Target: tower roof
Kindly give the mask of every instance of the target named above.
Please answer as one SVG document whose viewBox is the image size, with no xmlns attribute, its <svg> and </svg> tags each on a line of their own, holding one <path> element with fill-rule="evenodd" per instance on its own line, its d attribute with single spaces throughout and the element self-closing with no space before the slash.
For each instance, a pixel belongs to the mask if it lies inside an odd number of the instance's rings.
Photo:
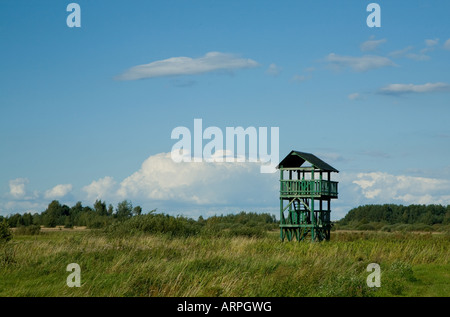
<svg viewBox="0 0 450 317">
<path fill-rule="evenodd" d="M 314 167 L 327 172 L 339 172 L 339 171 L 317 157 L 315 155 L 308 153 L 296 151 L 293 150 L 281 161 L 277 167 L 278 170 L 281 166 L 286 168 L 290 168 L 301 167 L 306 161 L 312 164 Z"/>
</svg>

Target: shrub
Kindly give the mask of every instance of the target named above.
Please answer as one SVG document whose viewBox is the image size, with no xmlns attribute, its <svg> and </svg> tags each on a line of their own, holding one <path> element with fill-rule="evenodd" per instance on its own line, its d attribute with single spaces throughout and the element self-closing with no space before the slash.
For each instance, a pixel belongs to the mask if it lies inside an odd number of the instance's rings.
<svg viewBox="0 0 450 317">
<path fill-rule="evenodd" d="M 1 222 L 0 223 L 0 243 L 5 243 L 12 239 L 12 234 L 10 229 L 5 219 Z"/>
<path fill-rule="evenodd" d="M 37 235 L 39 234 L 41 229 L 39 225 L 31 225 L 29 226 L 20 226 L 15 230 L 15 234 L 18 235 Z"/>
<path fill-rule="evenodd" d="M 369 224 L 361 224 L 355 229 L 360 230 L 368 230 L 372 231 L 377 229 L 373 226 L 374 225 Z"/>
<path fill-rule="evenodd" d="M 429 225 L 421 223 L 416 223 L 418 224 L 412 224 L 409 229 L 409 231 L 422 231 L 429 232 L 433 231 L 433 227 Z"/>
<path fill-rule="evenodd" d="M 200 232 L 201 226 L 199 223 L 191 219 L 180 216 L 175 217 L 163 214 L 155 214 L 151 214 L 141 215 L 130 218 L 123 221 L 118 221 L 109 226 L 105 230 L 106 232 L 113 235 L 124 235 L 140 233 L 147 233 L 166 234 L 170 236 L 180 236 L 184 237 L 196 235 Z"/>
<path fill-rule="evenodd" d="M 263 228 L 259 227 L 239 226 L 238 227 L 232 228 L 228 231 L 230 236 L 239 236 L 250 237 L 261 238 L 265 236 L 266 232 Z"/>
<path fill-rule="evenodd" d="M 243 212 L 237 215 L 214 216 L 206 220 L 202 219 L 198 221 L 181 216 L 172 216 L 164 214 L 157 214 L 153 213 L 142 215 L 137 215 L 122 221 L 117 221 L 106 227 L 104 231 L 111 235 L 118 236 L 123 236 L 133 234 L 163 234 L 172 237 L 186 237 L 198 235 L 231 237 L 235 236 L 254 237 L 264 237 L 268 231 L 278 227 L 278 223 L 275 223 L 272 217 L 264 214 L 260 215 L 251 213 L 245 213 Z"/>
<path fill-rule="evenodd" d="M 0 268 L 5 265 L 7 265 L 16 261 L 14 259 L 15 255 L 14 246 L 7 242 L 11 240 L 12 234 L 10 229 L 5 219 L 0 223 Z"/>
</svg>

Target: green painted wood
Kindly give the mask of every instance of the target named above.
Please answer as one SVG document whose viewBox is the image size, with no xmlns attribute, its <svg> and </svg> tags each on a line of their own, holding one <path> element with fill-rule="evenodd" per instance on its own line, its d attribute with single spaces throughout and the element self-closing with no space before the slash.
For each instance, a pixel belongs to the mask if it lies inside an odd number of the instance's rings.
<svg viewBox="0 0 450 317">
<path fill-rule="evenodd" d="M 337 170 L 331 169 L 321 170 L 315 163 L 310 167 L 295 167 L 293 163 L 296 160 L 285 160 L 289 167 L 285 167 L 280 163 L 278 167 L 280 170 L 280 237 L 283 242 L 286 238 L 289 241 L 295 240 L 304 242 L 309 236 L 311 241 L 321 241 L 330 239 L 331 223 L 330 217 L 331 209 L 330 205 L 331 199 L 338 199 L 338 182 L 331 181 L 331 172 L 338 172 Z M 312 155 L 308 154 L 315 162 L 319 162 L 321 166 L 325 166 L 323 161 L 318 161 Z"/>
<path fill-rule="evenodd" d="M 334 198 L 338 198 L 338 182 L 333 181 L 319 180 L 280 180 L 280 195 L 285 196 L 290 196 L 294 195 L 299 196 L 305 196 L 305 197 L 313 195 L 318 196 L 327 196 Z"/>
</svg>

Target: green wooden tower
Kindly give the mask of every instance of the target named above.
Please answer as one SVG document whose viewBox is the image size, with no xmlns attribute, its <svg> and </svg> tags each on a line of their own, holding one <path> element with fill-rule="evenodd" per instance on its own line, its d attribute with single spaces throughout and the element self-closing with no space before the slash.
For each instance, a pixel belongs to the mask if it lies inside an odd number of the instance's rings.
<svg viewBox="0 0 450 317">
<path fill-rule="evenodd" d="M 332 199 L 338 198 L 338 182 L 331 181 L 331 172 L 340 172 L 311 153 L 292 151 L 279 163 L 277 167 L 280 171 L 280 236 L 282 241 L 286 239 L 291 242 L 294 238 L 298 241 L 306 240 L 309 236 L 312 241 L 321 241 L 330 239 L 331 222 L 330 217 L 331 208 L 330 204 Z"/>
</svg>

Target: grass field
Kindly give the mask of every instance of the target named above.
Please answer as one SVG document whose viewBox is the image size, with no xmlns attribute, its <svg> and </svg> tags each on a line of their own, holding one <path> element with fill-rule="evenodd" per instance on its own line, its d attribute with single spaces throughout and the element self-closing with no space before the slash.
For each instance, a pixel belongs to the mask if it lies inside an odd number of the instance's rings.
<svg viewBox="0 0 450 317">
<path fill-rule="evenodd" d="M 217 296 L 249 297 L 350 296 L 450 296 L 449 236 L 445 234 L 431 234 L 333 231 L 331 241 L 319 243 L 301 242 L 280 242 L 278 232 L 271 232 L 261 238 L 196 236 L 184 238 L 144 234 L 124 236 L 110 236 L 99 231 L 81 230 L 42 231 L 39 235 L 15 235 L 12 240 L 0 248 L 0 296 L 180 296 L 184 297 Z M 366 270 L 368 263 L 379 263 L 381 270 L 381 287 L 369 288 L 365 282 L 369 274 Z M 81 270 L 81 287 L 67 287 L 66 282 L 68 274 L 66 268 L 69 263 L 79 263 Z"/>
</svg>

